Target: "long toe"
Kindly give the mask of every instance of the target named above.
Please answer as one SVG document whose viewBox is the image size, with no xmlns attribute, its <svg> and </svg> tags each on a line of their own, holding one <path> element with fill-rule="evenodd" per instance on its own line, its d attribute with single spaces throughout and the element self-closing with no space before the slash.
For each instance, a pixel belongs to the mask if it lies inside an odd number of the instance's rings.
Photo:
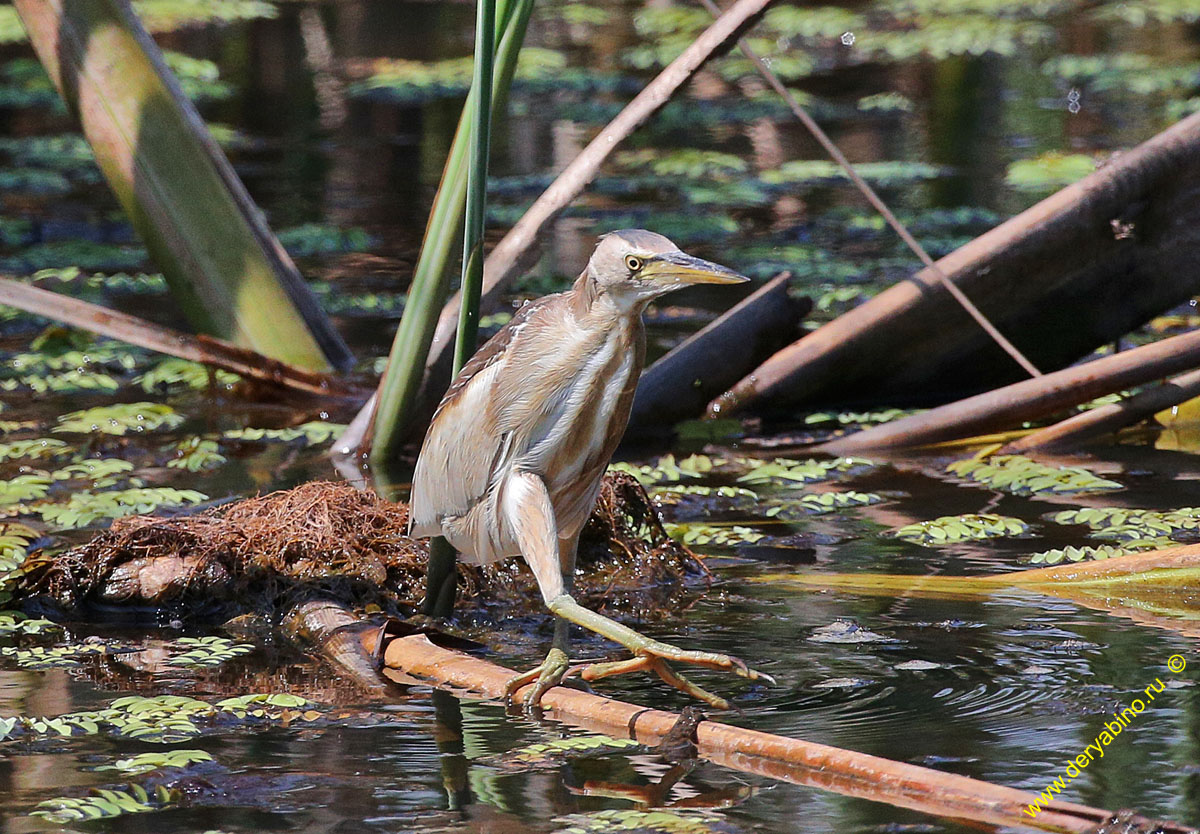
<svg viewBox="0 0 1200 834">
<path fill-rule="evenodd" d="M 646 645 L 635 650 L 636 655 L 659 658 L 677 663 L 693 665 L 719 670 L 730 671 L 739 676 L 752 681 L 762 681 L 772 684 L 776 683 L 774 678 L 760 671 L 751 668 L 739 658 L 718 653 L 684 650 L 669 644 L 650 640 Z"/>
<path fill-rule="evenodd" d="M 539 666 L 508 681 L 505 688 L 505 700 L 508 705 L 514 705 L 518 692 L 529 684 L 534 684 L 523 700 L 524 707 L 528 709 L 538 707 L 544 694 L 561 682 L 570 667 L 568 655 L 559 648 L 552 648 L 543 662 Z"/>
</svg>

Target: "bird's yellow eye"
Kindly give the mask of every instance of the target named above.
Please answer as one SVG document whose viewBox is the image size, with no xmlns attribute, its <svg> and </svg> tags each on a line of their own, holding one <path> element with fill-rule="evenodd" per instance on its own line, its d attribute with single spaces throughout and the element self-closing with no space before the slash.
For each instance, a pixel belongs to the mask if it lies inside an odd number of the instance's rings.
<svg viewBox="0 0 1200 834">
<path fill-rule="evenodd" d="M 630 271 L 630 272 L 635 273 L 642 269 L 643 263 L 641 259 L 632 255 L 630 255 L 625 258 L 625 264 Z"/>
</svg>

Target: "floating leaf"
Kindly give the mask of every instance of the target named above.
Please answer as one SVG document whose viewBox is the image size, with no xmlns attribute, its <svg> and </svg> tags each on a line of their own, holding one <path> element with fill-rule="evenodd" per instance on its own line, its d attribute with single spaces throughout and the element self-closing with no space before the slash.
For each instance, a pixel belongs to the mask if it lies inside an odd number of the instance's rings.
<svg viewBox="0 0 1200 834">
<path fill-rule="evenodd" d="M 71 447 L 63 441 L 50 438 L 40 438 L 36 439 L 11 441 L 7 443 L 0 443 L 0 460 L 32 459 L 37 460 L 65 455 L 72 451 Z"/>
<path fill-rule="evenodd" d="M 1007 185 L 1019 191 L 1042 193 L 1054 191 L 1076 182 L 1095 171 L 1096 164 L 1092 157 L 1081 154 L 1065 154 L 1054 152 L 1048 152 L 1032 159 L 1020 160 L 1009 165 L 1005 181 Z"/>
<path fill-rule="evenodd" d="M 1153 544 L 1149 547 L 1120 547 L 1108 545 L 1086 546 L 1081 547 L 1069 546 L 1065 548 L 1048 550 L 1033 554 L 1028 561 L 1032 564 L 1041 565 L 1052 565 L 1067 562 L 1075 562 L 1113 558 L 1148 549 L 1153 549 Z"/>
<path fill-rule="evenodd" d="M 44 497 L 49 491 L 52 482 L 51 478 L 43 474 L 30 474 L 15 477 L 6 481 L 0 480 L 0 505 L 12 504 L 36 500 Z"/>
<path fill-rule="evenodd" d="M 924 545 L 941 545 L 1000 537 L 1021 535 L 1029 531 L 1029 525 L 1020 519 L 993 514 L 969 514 L 957 516 L 947 516 L 903 526 L 893 531 L 892 535 L 903 540 Z"/>
<path fill-rule="evenodd" d="M 765 538 L 766 534 L 749 527 L 737 525 L 723 526 L 693 523 L 666 523 L 664 527 L 670 537 L 687 545 L 703 546 L 707 545 L 734 546 L 745 543 L 753 543 Z"/>
<path fill-rule="evenodd" d="M 317 445 L 331 441 L 345 430 L 346 425 L 319 421 L 311 421 L 298 426 L 280 429 L 245 428 L 223 431 L 222 438 L 239 441 L 267 441 L 288 442 L 303 438 L 306 445 Z"/>
<path fill-rule="evenodd" d="M 209 496 L 194 490 L 183 490 L 166 487 L 135 487 L 130 489 L 102 492 L 75 492 L 65 503 L 43 504 L 31 507 L 29 511 L 39 513 L 44 521 L 64 529 L 83 527 L 101 520 L 118 518 L 130 515 L 150 513 L 162 507 L 179 506 L 205 501 Z"/>
<path fill-rule="evenodd" d="M 212 636 L 203 638 L 181 638 L 175 641 L 177 646 L 186 649 L 183 653 L 175 655 L 167 661 L 169 665 L 206 667 L 219 665 L 232 658 L 252 652 L 255 647 L 249 644 L 237 644 L 232 641 L 221 637 Z"/>
<path fill-rule="evenodd" d="M 834 492 L 808 493 L 795 500 L 773 503 L 763 512 L 766 517 L 780 519 L 787 519 L 805 515 L 825 514 L 849 507 L 866 506 L 880 503 L 886 499 L 876 494 L 851 491 Z"/>
<path fill-rule="evenodd" d="M 167 467 L 185 469 L 192 472 L 215 468 L 227 461 L 225 456 L 220 453 L 218 445 L 215 441 L 205 439 L 198 437 L 188 437 L 173 446 L 177 457 L 167 461 Z"/>
<path fill-rule="evenodd" d="M 983 459 L 972 458 L 955 462 L 947 466 L 947 471 L 961 478 L 1018 495 L 1030 495 L 1042 493 L 1066 494 L 1099 492 L 1123 489 L 1123 484 L 1099 477 L 1082 467 L 1054 467 L 1041 464 L 1027 457 L 1016 455 L 998 455 Z"/>
<path fill-rule="evenodd" d="M 86 434 L 101 433 L 116 435 L 124 435 L 130 432 L 142 432 L 175 427 L 184 422 L 184 418 L 168 405 L 145 402 L 136 402 L 102 406 L 68 413 L 61 416 L 54 431 Z"/>
<path fill-rule="evenodd" d="M 237 374 L 220 369 L 212 369 L 200 363 L 175 357 L 169 357 L 159 362 L 152 368 L 135 378 L 135 382 L 148 393 L 180 386 L 194 390 L 203 390 L 214 384 L 228 388 L 240 380 Z"/>
<path fill-rule="evenodd" d="M 177 749 L 165 751 L 152 751 L 116 761 L 113 765 L 103 765 L 96 768 L 98 770 L 116 770 L 129 775 L 137 775 L 165 768 L 184 768 L 193 763 L 214 760 L 210 754 L 202 750 Z"/>
<path fill-rule="evenodd" d="M 94 487 L 101 488 L 114 485 L 122 480 L 121 476 L 134 471 L 132 462 L 117 458 L 97 458 L 77 461 L 53 471 L 50 476 L 56 481 L 83 480 L 90 481 Z"/>
<path fill-rule="evenodd" d="M 739 483 L 760 484 L 779 482 L 804 484 L 828 479 L 837 474 L 876 465 L 871 461 L 863 458 L 844 457 L 831 460 L 805 460 L 779 459 L 769 462 L 752 459 L 742 459 L 738 461 L 752 466 L 751 471 L 737 479 Z"/>
<path fill-rule="evenodd" d="M 695 454 L 678 461 L 673 454 L 667 454 L 657 460 L 654 464 L 638 465 L 621 462 L 610 465 L 609 471 L 626 473 L 636 478 L 645 486 L 668 482 L 673 482 L 691 478 L 698 478 L 711 472 L 725 462 L 721 459 Z"/>
<path fill-rule="evenodd" d="M 1050 519 L 1060 524 L 1085 524 L 1093 530 L 1093 534 L 1098 537 L 1122 539 L 1131 542 L 1151 542 L 1162 545 L 1163 541 L 1178 531 L 1200 529 L 1200 508 L 1188 507 L 1164 511 L 1114 507 L 1100 508 L 1083 508 L 1076 510 L 1065 510 L 1051 515 Z"/>
</svg>

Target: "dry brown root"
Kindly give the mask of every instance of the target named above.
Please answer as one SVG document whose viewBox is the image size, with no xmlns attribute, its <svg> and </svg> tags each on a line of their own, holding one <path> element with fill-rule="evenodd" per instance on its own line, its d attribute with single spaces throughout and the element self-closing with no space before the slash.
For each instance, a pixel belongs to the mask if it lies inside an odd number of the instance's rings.
<svg viewBox="0 0 1200 834">
<path fill-rule="evenodd" d="M 282 612 L 308 599 L 331 599 L 353 608 L 376 607 L 385 613 L 403 615 L 420 604 L 424 592 L 428 542 L 407 537 L 408 508 L 405 504 L 389 502 L 344 483 L 315 482 L 182 517 L 168 518 L 138 516 L 121 519 L 86 544 L 44 559 L 27 575 L 22 590 L 28 596 L 42 596 L 65 610 L 82 609 L 93 603 L 203 609 L 210 615 L 232 616 L 247 611 Z M 630 476 L 619 474 L 605 479 L 596 509 L 581 538 L 578 596 L 593 608 L 627 611 L 645 619 L 676 609 L 694 594 L 695 581 L 708 575 L 695 555 L 668 537 L 643 488 Z M 510 617 L 543 611 L 535 581 L 521 559 L 514 559 L 484 568 L 459 564 L 458 596 L 462 603 Z"/>
</svg>

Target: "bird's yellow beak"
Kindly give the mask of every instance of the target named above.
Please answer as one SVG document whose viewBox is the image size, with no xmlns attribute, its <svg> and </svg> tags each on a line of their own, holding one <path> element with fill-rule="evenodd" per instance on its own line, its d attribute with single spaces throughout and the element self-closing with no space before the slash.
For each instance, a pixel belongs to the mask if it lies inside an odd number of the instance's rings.
<svg viewBox="0 0 1200 834">
<path fill-rule="evenodd" d="M 639 279 L 664 285 L 714 284 L 734 284 L 746 282 L 748 278 L 725 267 L 681 252 L 670 252 L 653 256 L 648 259 L 638 275 Z"/>
</svg>

